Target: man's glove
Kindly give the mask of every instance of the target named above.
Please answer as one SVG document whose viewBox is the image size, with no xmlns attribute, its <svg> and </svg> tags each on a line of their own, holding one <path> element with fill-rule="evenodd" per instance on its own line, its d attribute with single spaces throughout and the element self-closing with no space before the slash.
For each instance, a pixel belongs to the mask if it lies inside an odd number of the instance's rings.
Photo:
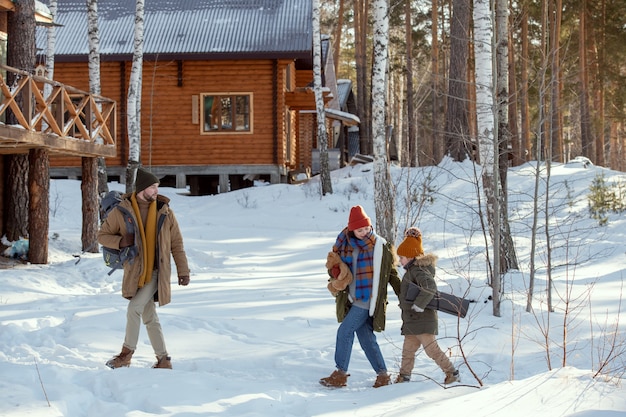
<svg viewBox="0 0 626 417">
<path fill-rule="evenodd" d="M 120 249 L 131 246 L 134 244 L 134 234 L 132 233 L 126 233 L 121 239 L 119 243 L 119 245 Z"/>
<path fill-rule="evenodd" d="M 187 286 L 190 282 L 190 277 L 188 276 L 179 276 L 178 279 L 178 284 L 183 286 Z"/>
<path fill-rule="evenodd" d="M 413 310 L 415 312 L 419 313 L 424 312 L 424 309 L 423 309 L 418 306 L 414 304 L 411 306 L 411 310 Z"/>
</svg>

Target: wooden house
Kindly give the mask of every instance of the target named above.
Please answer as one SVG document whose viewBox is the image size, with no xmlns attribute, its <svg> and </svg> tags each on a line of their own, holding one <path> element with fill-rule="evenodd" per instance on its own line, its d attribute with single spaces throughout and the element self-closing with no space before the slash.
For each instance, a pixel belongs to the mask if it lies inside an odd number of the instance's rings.
<svg viewBox="0 0 626 417">
<path fill-rule="evenodd" d="M 116 105 L 115 101 L 37 75 L 30 71 L 7 67 L 7 50 L 12 40 L 9 31 L 11 13 L 18 13 L 26 9 L 17 9 L 11 0 L 0 0 L 0 219 L 0 235 L 4 236 L 8 226 L 6 208 L 14 197 L 8 187 L 8 175 L 10 162 L 14 155 L 28 154 L 29 176 L 18 181 L 27 184 L 30 201 L 36 200 L 41 204 L 30 204 L 28 208 L 29 222 L 37 236 L 30 235 L 29 261 L 36 263 L 47 263 L 48 221 L 43 221 L 48 215 L 48 199 L 36 194 L 43 188 L 42 183 L 49 181 L 47 155 L 59 157 L 107 157 L 116 155 Z M 52 17 L 44 3 L 37 1 L 33 17 L 37 25 L 52 25 Z M 30 8 L 24 15 L 32 13 Z"/>
<path fill-rule="evenodd" d="M 233 190 L 252 185 L 253 180 L 260 179 L 272 183 L 287 182 L 290 172 L 311 169 L 316 141 L 316 118 L 313 86 L 312 0 L 189 0 L 178 2 L 166 0 L 145 1 L 141 117 L 141 164 L 148 167 L 166 183 L 180 187 L 189 186 L 192 194 L 209 194 Z M 132 61 L 135 0 L 99 0 L 98 5 L 100 40 L 101 94 L 117 101 L 118 144 L 116 155 L 105 159 L 109 176 L 123 178 L 128 160 L 128 141 L 126 111 L 126 98 Z M 88 89 L 88 44 L 85 0 L 58 0 L 56 45 L 54 79 Z M 337 114 L 329 114 L 329 132 L 334 121 L 354 124 L 354 116 L 346 115 L 339 107 L 333 69 L 331 75 L 325 70 L 326 98 L 329 108 L 336 107 Z M 76 177 L 80 175 L 80 161 L 76 158 L 58 157 L 51 159 L 51 176 Z M 41 32 L 38 36 L 39 49 L 44 46 L 45 37 Z"/>
</svg>

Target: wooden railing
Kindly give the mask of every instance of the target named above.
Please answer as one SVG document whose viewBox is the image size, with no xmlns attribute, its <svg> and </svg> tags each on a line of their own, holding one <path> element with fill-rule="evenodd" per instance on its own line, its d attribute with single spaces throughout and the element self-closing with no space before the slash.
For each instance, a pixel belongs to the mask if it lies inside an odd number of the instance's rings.
<svg viewBox="0 0 626 417">
<path fill-rule="evenodd" d="M 67 153 L 110 156 L 115 155 L 116 141 L 116 101 L 96 95 L 14 68 L 0 64 L 0 120 L 8 127 L 16 127 L 32 133 L 38 133 L 49 139 L 28 144 L 28 139 L 20 143 L 19 147 L 34 147 L 41 146 Z M 12 116 L 13 124 L 7 124 L 7 113 L 9 109 Z M 7 77 L 9 73 L 13 74 L 13 82 L 8 86 Z M 68 145 L 69 140 L 76 142 L 76 146 Z M 50 92 L 46 95 L 44 91 L 46 84 Z M 54 149 L 57 142 L 62 149 Z M 18 139 L 12 136 L 11 140 L 17 143 Z M 54 141 L 55 137 L 62 141 Z"/>
</svg>

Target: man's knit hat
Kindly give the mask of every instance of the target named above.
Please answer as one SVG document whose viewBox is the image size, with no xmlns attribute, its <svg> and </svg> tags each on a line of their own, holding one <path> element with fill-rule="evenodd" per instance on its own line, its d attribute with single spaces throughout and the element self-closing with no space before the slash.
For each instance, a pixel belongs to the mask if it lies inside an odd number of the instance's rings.
<svg viewBox="0 0 626 417">
<path fill-rule="evenodd" d="M 143 168 L 138 168 L 136 176 L 135 188 L 137 194 L 154 184 L 160 182 L 158 178 L 153 174 Z"/>
<path fill-rule="evenodd" d="M 372 224 L 370 219 L 365 212 L 362 206 L 359 205 L 352 207 L 350 212 L 348 224 L 348 230 L 353 231 L 360 228 L 371 226 Z"/>
<path fill-rule="evenodd" d="M 423 255 L 424 253 L 422 245 L 422 236 L 421 232 L 418 228 L 414 227 L 409 227 L 405 232 L 405 237 L 401 244 L 397 247 L 397 253 L 399 256 L 403 256 L 407 258 L 414 258 Z"/>
</svg>

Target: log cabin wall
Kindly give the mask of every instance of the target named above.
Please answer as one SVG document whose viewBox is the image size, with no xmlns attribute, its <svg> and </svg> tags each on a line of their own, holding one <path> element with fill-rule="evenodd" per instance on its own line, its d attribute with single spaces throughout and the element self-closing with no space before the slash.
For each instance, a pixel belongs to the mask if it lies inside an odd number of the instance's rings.
<svg viewBox="0 0 626 417">
<path fill-rule="evenodd" d="M 307 113 L 301 113 L 301 114 L 298 120 L 298 132 L 300 139 L 300 146 L 301 152 L 298 153 L 298 164 L 302 167 L 312 167 L 312 155 L 310 150 L 314 148 L 314 139 L 317 136 L 316 131 L 317 128 L 316 123 L 317 118 L 315 113 L 309 112 Z"/>
<path fill-rule="evenodd" d="M 285 102 L 285 93 L 297 81 L 292 60 L 169 61 L 144 61 L 143 76 L 141 126 L 142 130 L 141 161 L 143 165 L 154 167 L 174 166 L 179 167 L 233 165 L 240 166 L 273 165 L 283 174 L 297 166 L 299 145 L 296 135 L 296 113 L 288 109 Z M 197 104 L 202 93 L 242 93 L 251 95 L 251 132 L 205 133 L 201 132 L 201 107 Z M 126 130 L 126 98 L 131 62 L 101 62 L 101 94 L 118 101 L 118 155 L 114 158 L 106 158 L 107 168 L 125 168 L 128 155 L 128 140 Z M 88 74 L 87 63 L 66 63 L 60 62 L 55 64 L 55 81 L 70 83 L 78 88 L 88 90 Z M 55 157 L 51 159 L 51 168 L 80 167 L 79 158 Z"/>
</svg>

